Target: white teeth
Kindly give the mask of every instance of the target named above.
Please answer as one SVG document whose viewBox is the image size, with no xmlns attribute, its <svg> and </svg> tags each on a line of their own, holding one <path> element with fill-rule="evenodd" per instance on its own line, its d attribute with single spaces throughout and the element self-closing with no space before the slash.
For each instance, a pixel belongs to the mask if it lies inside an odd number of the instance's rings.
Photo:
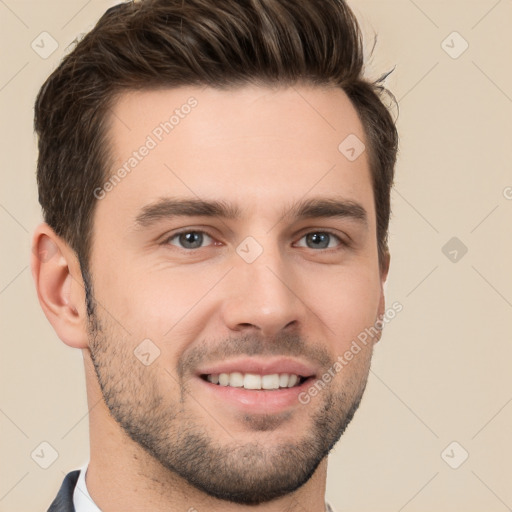
<svg viewBox="0 0 512 512">
<path fill-rule="evenodd" d="M 244 377 L 244 388 L 247 389 L 261 389 L 261 381 L 262 379 L 260 375 L 253 374 L 247 373 Z"/>
<path fill-rule="evenodd" d="M 211 374 L 207 375 L 207 380 L 212 383 L 217 384 L 219 383 L 219 375 L 217 374 Z"/>
<path fill-rule="evenodd" d="M 264 375 L 261 380 L 263 389 L 278 389 L 279 387 L 279 375 L 277 374 L 273 374 L 269 375 Z"/>
<path fill-rule="evenodd" d="M 279 377 L 279 387 L 283 387 L 284 388 L 288 387 L 289 377 L 289 375 L 287 374 L 281 374 Z"/>
<path fill-rule="evenodd" d="M 274 390 L 282 388 L 288 388 L 293 387 L 299 383 L 299 379 L 298 375 L 285 373 L 281 374 L 275 374 L 261 375 L 248 373 L 244 374 L 240 372 L 234 372 L 230 373 L 210 374 L 206 376 L 208 382 L 224 386 L 237 387 L 252 390 L 257 390 L 261 389 L 268 390 Z"/>
<path fill-rule="evenodd" d="M 294 374 L 290 374 L 289 376 L 288 387 L 292 387 L 297 383 L 298 379 L 297 375 Z"/>
<path fill-rule="evenodd" d="M 244 385 L 244 377 L 242 373 L 236 372 L 234 372 L 230 374 L 230 376 L 229 385 L 233 387 L 243 387 Z"/>
</svg>

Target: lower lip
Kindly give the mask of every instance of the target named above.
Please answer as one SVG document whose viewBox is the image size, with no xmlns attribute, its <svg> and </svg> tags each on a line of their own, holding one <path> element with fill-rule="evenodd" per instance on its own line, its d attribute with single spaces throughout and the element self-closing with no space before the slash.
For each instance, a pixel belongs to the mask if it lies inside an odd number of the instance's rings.
<svg viewBox="0 0 512 512">
<path fill-rule="evenodd" d="M 298 396 L 309 387 L 313 378 L 311 377 L 307 379 L 299 386 L 295 386 L 291 388 L 285 388 L 273 390 L 247 390 L 243 388 L 239 388 L 214 384 L 197 377 L 197 379 L 202 387 L 204 392 L 209 394 L 204 396 L 211 396 L 216 401 L 220 400 L 224 402 L 232 404 L 243 411 L 255 413 L 277 413 L 293 406 L 300 405 Z"/>
</svg>

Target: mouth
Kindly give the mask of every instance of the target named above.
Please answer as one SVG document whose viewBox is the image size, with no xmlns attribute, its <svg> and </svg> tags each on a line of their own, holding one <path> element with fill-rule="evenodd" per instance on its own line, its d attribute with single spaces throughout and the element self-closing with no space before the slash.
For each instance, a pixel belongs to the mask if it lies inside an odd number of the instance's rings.
<svg viewBox="0 0 512 512">
<path fill-rule="evenodd" d="M 280 357 L 272 359 L 250 358 L 230 360 L 198 369 L 194 380 L 199 387 L 200 396 L 204 396 L 207 403 L 211 404 L 217 412 L 221 410 L 241 412 L 247 414 L 278 414 L 294 409 L 298 412 L 305 411 L 299 397 L 312 385 L 319 370 L 315 367 L 305 362 L 294 359 Z"/>
<path fill-rule="evenodd" d="M 200 388 L 200 393 L 216 408 L 220 408 L 251 413 L 277 414 L 300 405 L 300 396 L 313 382 L 320 369 L 309 362 L 300 359 L 280 356 L 271 358 L 263 358 L 254 356 L 231 359 L 197 368 L 194 380 Z"/>
</svg>

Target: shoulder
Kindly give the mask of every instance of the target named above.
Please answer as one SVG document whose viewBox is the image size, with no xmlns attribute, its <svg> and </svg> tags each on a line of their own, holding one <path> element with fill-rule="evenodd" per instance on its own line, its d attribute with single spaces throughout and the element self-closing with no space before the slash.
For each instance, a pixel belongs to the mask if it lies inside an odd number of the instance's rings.
<svg viewBox="0 0 512 512">
<path fill-rule="evenodd" d="M 329 502 L 326 502 L 326 512 L 336 512 L 336 511 Z"/>
<path fill-rule="evenodd" d="M 66 475 L 57 495 L 55 499 L 50 506 L 47 512 L 76 512 L 73 503 L 73 493 L 81 470 L 74 470 Z"/>
</svg>

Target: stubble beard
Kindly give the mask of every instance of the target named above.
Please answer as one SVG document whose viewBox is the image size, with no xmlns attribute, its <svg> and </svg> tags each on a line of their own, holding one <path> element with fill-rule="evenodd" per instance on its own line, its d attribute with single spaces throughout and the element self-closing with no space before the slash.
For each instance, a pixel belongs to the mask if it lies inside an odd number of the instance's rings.
<svg viewBox="0 0 512 512">
<path fill-rule="evenodd" d="M 316 409 L 309 415 L 305 415 L 310 426 L 300 438 L 275 444 L 237 439 L 232 433 L 229 442 L 222 443 L 208 433 L 222 424 L 222 417 L 214 418 L 205 413 L 202 421 L 190 409 L 190 405 L 201 400 L 191 400 L 187 382 L 180 378 L 180 399 L 172 401 L 164 392 L 163 378 L 158 372 L 164 373 L 162 367 L 142 365 L 132 352 L 130 340 L 108 318 L 97 319 L 95 308 L 91 308 L 89 320 L 90 355 L 105 402 L 112 416 L 128 436 L 165 468 L 202 492 L 215 498 L 243 505 L 261 504 L 289 494 L 303 486 L 312 476 L 319 465 L 338 441 L 355 414 L 365 390 L 368 372 L 362 370 L 349 381 L 350 391 L 337 389 L 332 384 L 326 387 L 309 403 Z M 286 418 L 259 414 L 243 416 L 243 422 L 249 432 L 266 432 L 265 437 L 283 427 Z"/>
</svg>

